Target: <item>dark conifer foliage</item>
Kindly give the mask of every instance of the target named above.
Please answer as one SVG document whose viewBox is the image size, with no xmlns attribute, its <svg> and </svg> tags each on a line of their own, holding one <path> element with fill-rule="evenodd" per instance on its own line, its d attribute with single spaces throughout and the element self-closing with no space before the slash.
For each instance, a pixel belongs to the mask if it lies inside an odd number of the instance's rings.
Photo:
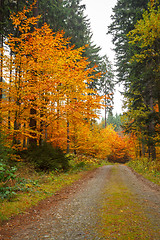
<svg viewBox="0 0 160 240">
<path fill-rule="evenodd" d="M 67 13 L 66 14 L 66 9 L 64 6 L 64 1 L 60 0 L 39 0 L 39 13 L 42 17 L 41 16 L 40 23 L 42 24 L 46 22 L 48 23 L 53 30 L 55 32 L 61 30 L 65 28 L 65 21 Z"/>
<path fill-rule="evenodd" d="M 103 118 L 101 123 L 103 128 L 107 127 L 106 126 L 107 123 L 107 125 L 111 125 L 113 126 L 115 131 L 117 132 L 121 132 L 122 130 L 121 126 L 122 124 L 121 118 L 122 116 L 117 114 L 114 116 L 111 112 L 109 113 L 108 114 L 108 115 L 106 119 L 106 125 L 105 123 L 105 119 Z"/>
<path fill-rule="evenodd" d="M 118 0 L 117 3 L 113 9 L 113 15 L 111 16 L 112 22 L 110 26 L 108 28 L 108 34 L 112 34 L 112 41 L 115 47 L 114 49 L 116 54 L 116 59 L 117 73 L 118 81 L 125 81 L 126 87 L 129 80 L 129 75 L 131 70 L 129 65 L 129 61 L 132 55 L 134 50 L 129 44 L 129 40 L 127 36 L 126 36 L 134 27 L 136 23 L 142 16 L 143 11 L 147 8 L 147 5 L 148 1 L 144 0 L 126 1 L 128 0 Z"/>
<path fill-rule="evenodd" d="M 118 0 L 116 5 L 113 9 L 112 22 L 108 29 L 108 33 L 113 35 L 112 40 L 115 46 L 116 57 L 117 75 L 118 82 L 123 82 L 125 87 L 124 95 L 126 98 L 126 105 L 128 110 L 126 114 L 128 118 L 128 121 L 125 125 L 125 130 L 128 132 L 134 132 L 139 131 L 141 136 L 142 146 L 145 142 L 148 154 L 152 159 L 156 159 L 155 148 L 155 137 L 156 135 L 155 128 L 158 121 L 157 115 L 154 109 L 159 95 L 158 96 L 157 86 L 155 90 L 155 88 L 157 81 L 157 72 L 154 71 L 154 63 L 153 59 L 147 58 L 143 61 L 131 61 L 132 57 L 136 54 L 140 54 L 141 50 L 141 46 L 137 44 L 130 44 L 129 39 L 128 33 L 135 28 L 137 21 L 143 17 L 143 13 L 148 9 L 148 4 L 150 1 L 139 0 L 133 1 L 122 0 Z M 146 141 L 143 141 L 145 137 Z"/>
</svg>

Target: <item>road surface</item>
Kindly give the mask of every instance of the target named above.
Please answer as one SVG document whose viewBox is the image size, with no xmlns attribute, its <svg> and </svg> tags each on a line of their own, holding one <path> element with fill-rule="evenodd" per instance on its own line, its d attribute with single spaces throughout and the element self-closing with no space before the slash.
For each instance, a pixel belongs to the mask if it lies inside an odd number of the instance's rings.
<svg viewBox="0 0 160 240">
<path fill-rule="evenodd" d="M 56 194 L 56 196 L 52 197 L 52 201 L 45 200 L 39 208 L 33 210 L 32 213 L 27 213 L 21 216 L 18 223 L 13 219 L 11 223 L 8 223 L 8 230 L 4 231 L 1 239 L 26 240 L 24 239 L 37 240 L 47 239 L 52 240 L 79 240 L 83 239 L 87 240 L 106 239 L 152 239 L 150 240 L 160 239 L 160 188 L 137 174 L 128 167 L 124 165 L 107 165 L 97 169 L 88 175 L 89 176 L 63 191 Z"/>
</svg>

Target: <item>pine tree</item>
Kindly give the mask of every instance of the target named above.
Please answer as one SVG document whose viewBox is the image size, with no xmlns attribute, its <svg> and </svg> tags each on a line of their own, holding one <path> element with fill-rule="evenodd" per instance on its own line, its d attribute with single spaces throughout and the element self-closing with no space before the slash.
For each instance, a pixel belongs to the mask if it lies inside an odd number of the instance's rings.
<svg viewBox="0 0 160 240">
<path fill-rule="evenodd" d="M 143 13 L 142 19 L 138 21 L 133 30 L 129 32 L 128 37 L 129 35 L 130 42 L 128 42 L 134 46 L 136 45 L 137 50 L 132 57 L 131 61 L 131 65 L 135 64 L 139 66 L 137 75 L 141 81 L 138 82 L 135 77 L 130 88 L 130 92 L 132 92 L 133 97 L 136 91 L 142 106 L 142 103 L 148 111 L 147 118 L 143 120 L 145 123 L 146 128 L 145 130 L 148 139 L 147 143 L 148 147 L 148 151 L 149 157 L 152 157 L 152 159 L 156 159 L 155 144 L 155 138 L 156 134 L 155 129 L 156 125 L 159 121 L 160 118 L 155 110 L 156 103 L 159 103 L 159 91 L 160 91 L 158 78 L 160 70 L 159 67 L 160 52 L 159 51 L 159 36 L 160 32 L 159 23 L 160 8 L 152 1 L 149 5 L 148 10 Z M 137 102 L 133 108 L 133 104 L 131 108 L 137 110 L 140 105 L 137 100 Z M 137 91 L 132 90 L 137 87 Z M 134 102 L 136 98 L 134 96 Z"/>
<path fill-rule="evenodd" d="M 131 70 L 129 64 L 128 64 L 130 59 L 132 55 L 133 48 L 130 47 L 128 37 L 126 36 L 134 27 L 138 19 L 142 17 L 143 10 L 148 7 L 147 6 L 148 1 L 144 0 L 135 0 L 130 1 L 124 0 L 118 0 L 117 3 L 113 9 L 113 15 L 111 16 L 112 22 L 110 26 L 108 28 L 108 34 L 112 34 L 113 38 L 112 39 L 113 44 L 115 45 L 116 60 L 117 72 L 118 81 L 124 81 L 127 88 L 129 81 L 130 83 L 129 76 Z"/>
<path fill-rule="evenodd" d="M 102 57 L 102 60 L 99 65 L 99 71 L 103 73 L 102 74 L 100 78 L 99 78 L 97 83 L 97 87 L 100 93 L 104 96 L 104 101 L 103 99 L 104 104 L 105 116 L 105 126 L 106 128 L 107 120 L 107 113 L 111 113 L 113 108 L 113 95 L 115 83 L 114 80 L 114 73 L 112 65 L 107 56 L 108 55 L 106 55 Z"/>
<path fill-rule="evenodd" d="M 145 59 L 145 61 L 131 61 L 133 57 L 137 58 L 137 56 L 140 56 L 142 47 L 138 44 L 131 44 L 129 41 L 128 33 L 134 33 L 135 24 L 137 23 L 137 20 L 141 19 L 144 11 L 148 6 L 148 1 L 133 1 L 119 0 L 113 10 L 114 14 L 112 17 L 113 22 L 109 27 L 109 33 L 113 33 L 113 42 L 115 45 L 116 56 L 117 60 L 117 64 L 118 80 L 119 82 L 123 81 L 125 85 L 125 96 L 128 102 L 127 105 L 128 113 L 131 117 L 128 123 L 128 130 L 135 131 L 139 130 L 142 134 L 140 135 L 142 136 L 141 140 L 143 141 L 144 135 L 147 140 L 146 143 L 148 147 L 148 155 L 154 159 L 155 159 L 155 145 L 154 141 L 155 135 L 155 124 L 156 120 L 154 110 L 154 101 L 157 91 L 154 92 L 154 88 L 153 79 L 155 79 L 155 74 L 156 74 L 153 70 L 153 65 L 149 59 Z M 146 26 L 144 26 L 138 30 L 137 35 L 140 35 L 141 30 L 146 29 Z M 133 36 L 132 42 L 136 42 L 135 36 Z M 142 43 L 142 37 L 140 37 L 140 43 Z M 150 35 L 148 34 L 147 38 L 150 39 Z M 142 111 L 146 113 L 144 115 Z M 146 51 L 146 48 L 143 50 Z"/>
</svg>

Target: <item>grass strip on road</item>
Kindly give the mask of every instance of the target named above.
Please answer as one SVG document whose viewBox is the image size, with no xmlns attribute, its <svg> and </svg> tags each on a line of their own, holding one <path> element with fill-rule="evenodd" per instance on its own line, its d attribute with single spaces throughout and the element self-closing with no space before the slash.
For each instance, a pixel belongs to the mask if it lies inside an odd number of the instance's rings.
<svg viewBox="0 0 160 240">
<path fill-rule="evenodd" d="M 100 216 L 102 221 L 101 222 L 101 231 L 100 235 L 105 239 L 117 239 L 121 240 L 128 239 L 142 239 L 144 240 L 149 239 L 153 240 L 159 238 L 154 238 L 154 234 L 156 234 L 153 229 L 149 221 L 146 217 L 142 207 L 137 201 L 135 196 L 130 191 L 118 176 L 119 176 L 117 166 L 114 166 L 112 170 L 110 181 L 106 187 L 104 194 Z"/>
</svg>

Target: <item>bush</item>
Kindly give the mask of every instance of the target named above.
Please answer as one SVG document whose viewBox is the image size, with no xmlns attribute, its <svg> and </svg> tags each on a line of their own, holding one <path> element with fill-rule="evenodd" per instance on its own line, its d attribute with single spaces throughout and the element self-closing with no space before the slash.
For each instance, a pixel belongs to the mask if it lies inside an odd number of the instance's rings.
<svg viewBox="0 0 160 240">
<path fill-rule="evenodd" d="M 145 157 L 140 157 L 142 158 L 138 158 L 133 160 L 128 163 L 128 167 L 129 166 L 133 168 L 137 170 L 136 171 L 143 173 L 150 172 L 157 174 L 156 173 L 160 171 L 158 169 L 159 165 L 158 161 L 153 161 Z"/>
<path fill-rule="evenodd" d="M 1 200 L 6 199 L 4 198 L 9 199 L 10 199 L 16 194 L 13 187 L 11 186 L 9 186 L 11 181 L 15 179 L 16 178 L 16 174 L 14 173 L 18 170 L 17 169 L 16 167 L 11 167 L 7 164 L 5 164 L 2 160 L 1 158 L 0 163 L 0 196 Z"/>
<path fill-rule="evenodd" d="M 76 163 L 72 166 L 72 170 L 75 171 L 85 170 L 86 168 L 87 167 L 85 162 L 78 162 L 80 163 Z"/>
<path fill-rule="evenodd" d="M 61 169 L 65 171 L 68 170 L 69 166 L 69 157 L 65 156 L 65 155 L 62 150 L 58 148 L 54 148 L 51 144 L 45 142 L 42 146 L 36 146 L 38 145 L 30 146 L 26 151 L 26 155 L 30 162 L 34 164 L 35 168 L 38 170 L 43 170 L 45 171 L 50 170 Z"/>
<path fill-rule="evenodd" d="M 4 162 L 7 162 L 10 158 L 10 156 L 13 152 L 14 151 L 10 148 L 6 146 L 6 142 L 7 142 L 6 138 L 2 133 L 0 129 L 0 160 Z"/>
<path fill-rule="evenodd" d="M 2 133 L 0 129 L 0 200 L 7 199 L 11 199 L 15 194 L 15 192 L 12 186 L 10 186 L 11 182 L 16 178 L 16 174 L 14 173 L 18 170 L 17 169 L 16 167 L 11 167 L 9 163 L 10 157 L 13 152 L 13 150 L 5 145 L 6 141 L 6 138 Z"/>
</svg>

